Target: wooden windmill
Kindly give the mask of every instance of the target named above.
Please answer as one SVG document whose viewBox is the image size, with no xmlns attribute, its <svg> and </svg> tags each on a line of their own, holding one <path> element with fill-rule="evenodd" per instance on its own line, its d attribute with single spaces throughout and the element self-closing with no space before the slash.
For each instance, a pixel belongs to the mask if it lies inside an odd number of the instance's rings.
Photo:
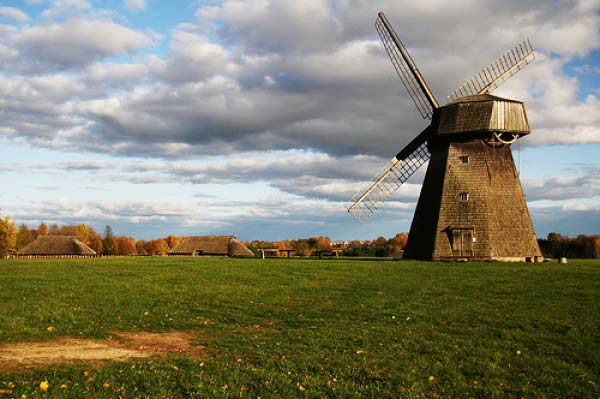
<svg viewBox="0 0 600 399">
<path fill-rule="evenodd" d="M 397 73 L 423 118 L 432 122 L 393 158 L 366 188 L 352 198 L 353 205 L 347 210 L 360 222 L 364 222 L 404 183 L 425 163 L 429 163 L 412 223 L 404 257 L 416 259 L 488 259 L 509 260 L 540 259 L 541 255 L 510 147 L 517 139 L 531 133 L 523 103 L 490 95 L 489 92 L 534 60 L 533 50 L 528 39 L 516 46 L 449 95 L 447 105 L 440 106 L 415 64 L 383 13 L 379 13 L 375 26 Z"/>
</svg>

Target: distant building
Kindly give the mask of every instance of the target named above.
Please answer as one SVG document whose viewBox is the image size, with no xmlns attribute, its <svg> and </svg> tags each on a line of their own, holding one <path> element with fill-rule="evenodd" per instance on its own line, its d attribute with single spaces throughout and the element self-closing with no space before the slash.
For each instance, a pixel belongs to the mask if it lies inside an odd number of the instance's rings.
<svg viewBox="0 0 600 399">
<path fill-rule="evenodd" d="M 39 236 L 36 240 L 17 251 L 15 257 L 91 257 L 96 256 L 96 252 L 75 237 L 71 236 Z"/>
<path fill-rule="evenodd" d="M 253 257 L 254 253 L 250 250 L 234 236 L 194 236 L 186 238 L 177 246 L 168 252 L 168 256 L 218 256 L 241 257 Z"/>
</svg>

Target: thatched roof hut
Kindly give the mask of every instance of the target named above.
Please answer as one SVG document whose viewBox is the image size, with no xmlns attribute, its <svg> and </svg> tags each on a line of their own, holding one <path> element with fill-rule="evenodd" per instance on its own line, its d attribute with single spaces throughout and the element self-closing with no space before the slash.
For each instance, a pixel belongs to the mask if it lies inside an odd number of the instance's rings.
<svg viewBox="0 0 600 399">
<path fill-rule="evenodd" d="M 71 236 L 39 236 L 36 240 L 17 251 L 16 255 L 19 256 L 95 256 L 96 252 L 75 237 Z"/>
<path fill-rule="evenodd" d="M 169 256 L 219 256 L 242 257 L 250 257 L 255 255 L 249 249 L 234 236 L 194 236 L 185 238 L 179 245 L 169 251 Z"/>
</svg>

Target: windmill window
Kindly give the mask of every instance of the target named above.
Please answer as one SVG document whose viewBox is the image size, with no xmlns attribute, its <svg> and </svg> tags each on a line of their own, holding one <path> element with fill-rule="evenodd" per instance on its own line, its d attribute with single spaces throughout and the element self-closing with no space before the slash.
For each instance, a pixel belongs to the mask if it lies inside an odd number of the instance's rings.
<svg viewBox="0 0 600 399">
<path fill-rule="evenodd" d="M 464 164 L 468 164 L 469 162 L 469 157 L 467 156 L 460 156 L 459 158 L 462 163 Z"/>
<path fill-rule="evenodd" d="M 461 192 L 459 195 L 460 200 L 463 202 L 465 202 L 469 200 L 469 193 L 467 192 Z"/>
</svg>

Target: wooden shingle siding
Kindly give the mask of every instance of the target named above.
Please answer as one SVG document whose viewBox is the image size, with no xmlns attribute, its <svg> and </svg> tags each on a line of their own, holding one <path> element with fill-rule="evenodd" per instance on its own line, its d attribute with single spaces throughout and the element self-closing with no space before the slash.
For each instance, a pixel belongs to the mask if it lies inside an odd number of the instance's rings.
<svg viewBox="0 0 600 399">
<path fill-rule="evenodd" d="M 486 142 L 494 132 L 511 132 L 521 136 L 529 133 L 529 127 L 522 103 L 488 95 L 477 95 L 459 99 L 437 110 L 432 123 L 436 131 L 428 141 L 428 146 L 431 156 L 411 227 L 404 257 L 418 259 L 452 259 L 458 257 L 477 259 L 524 260 L 530 257 L 542 257 L 509 145 L 491 145 Z"/>
<path fill-rule="evenodd" d="M 489 95 L 475 95 L 458 100 L 438 109 L 434 118 L 433 124 L 437 130 L 435 135 L 450 135 L 479 134 L 486 131 L 515 132 L 521 136 L 529 134 L 530 130 L 522 102 L 504 99 Z"/>
</svg>

